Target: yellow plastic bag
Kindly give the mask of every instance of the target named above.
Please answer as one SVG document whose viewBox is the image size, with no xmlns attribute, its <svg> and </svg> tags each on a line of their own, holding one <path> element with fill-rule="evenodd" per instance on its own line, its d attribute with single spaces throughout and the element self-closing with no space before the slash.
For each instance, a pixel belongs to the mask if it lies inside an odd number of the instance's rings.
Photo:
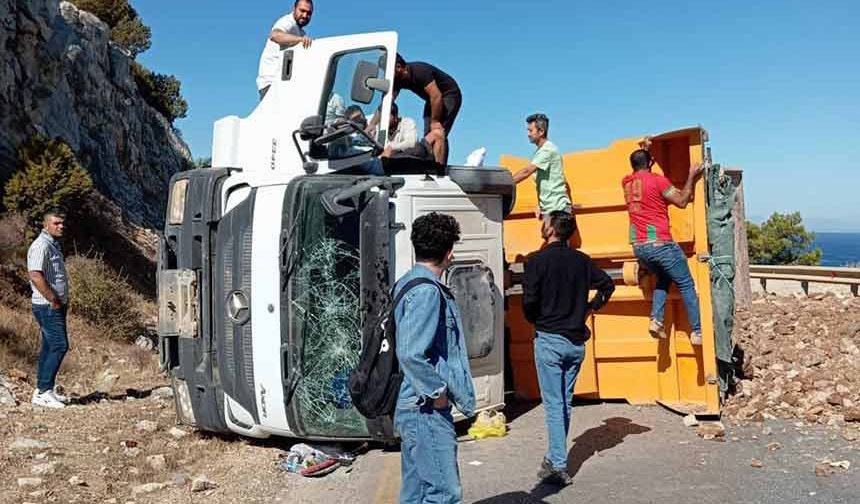
<svg viewBox="0 0 860 504">
<path fill-rule="evenodd" d="M 506 418 L 502 412 L 494 412 L 482 411 L 468 431 L 468 435 L 474 439 L 482 439 L 490 437 L 503 437 L 507 435 Z"/>
</svg>

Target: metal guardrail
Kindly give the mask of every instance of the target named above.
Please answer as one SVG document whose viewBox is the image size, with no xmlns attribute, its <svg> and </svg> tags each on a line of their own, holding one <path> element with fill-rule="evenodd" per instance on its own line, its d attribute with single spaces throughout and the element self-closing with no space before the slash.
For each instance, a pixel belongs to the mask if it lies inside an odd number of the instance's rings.
<svg viewBox="0 0 860 504">
<path fill-rule="evenodd" d="M 806 266 L 787 266 L 749 265 L 750 278 L 756 278 L 760 280 L 762 288 L 766 290 L 767 280 L 776 280 L 799 281 L 804 292 L 808 294 L 809 283 L 819 283 L 848 285 L 852 293 L 857 297 L 860 286 L 860 268 Z"/>
</svg>

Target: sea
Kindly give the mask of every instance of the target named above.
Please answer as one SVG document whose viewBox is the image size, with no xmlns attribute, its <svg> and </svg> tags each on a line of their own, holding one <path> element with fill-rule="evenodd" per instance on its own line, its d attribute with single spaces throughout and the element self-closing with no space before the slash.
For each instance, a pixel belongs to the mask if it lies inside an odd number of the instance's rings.
<svg viewBox="0 0 860 504">
<path fill-rule="evenodd" d="M 860 267 L 860 233 L 845 233 L 815 232 L 815 246 L 822 250 L 822 266 L 829 266 L 834 267 L 850 265 L 856 267 Z"/>
</svg>

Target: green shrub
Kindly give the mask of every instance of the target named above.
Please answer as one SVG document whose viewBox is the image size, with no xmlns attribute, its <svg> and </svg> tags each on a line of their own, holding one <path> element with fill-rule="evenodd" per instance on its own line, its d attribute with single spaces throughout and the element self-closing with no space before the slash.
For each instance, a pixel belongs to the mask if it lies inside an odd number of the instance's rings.
<svg viewBox="0 0 860 504">
<path fill-rule="evenodd" d="M 127 18 L 120 21 L 116 26 L 112 28 L 111 37 L 114 41 L 122 45 L 128 49 L 134 57 L 150 48 L 151 44 L 151 31 L 149 27 L 143 24 L 139 18 L 131 19 Z"/>
<path fill-rule="evenodd" d="M 181 93 L 181 83 L 175 76 L 169 75 L 156 74 L 134 61 L 132 67 L 132 72 L 138 87 L 145 101 L 173 123 L 175 119 L 186 117 L 188 105 Z"/>
<path fill-rule="evenodd" d="M 95 15 L 111 28 L 111 39 L 127 48 L 134 58 L 151 47 L 151 31 L 149 27 L 143 24 L 136 11 L 127 0 L 75 0 L 74 2 L 78 7 Z"/>
<path fill-rule="evenodd" d="M 18 148 L 19 169 L 5 185 L 3 203 L 8 211 L 20 214 L 32 228 L 28 234 L 29 239 L 33 230 L 40 228 L 43 213 L 53 208 L 61 208 L 73 213 L 78 210 L 86 197 L 92 191 L 93 183 L 89 175 L 78 162 L 72 149 L 61 139 L 48 140 L 40 136 L 33 136 Z"/>
<path fill-rule="evenodd" d="M 774 213 L 767 221 L 760 225 L 747 222 L 747 232 L 749 259 L 752 264 L 775 265 L 816 265 L 820 264 L 822 253 L 820 249 L 814 247 L 815 234 L 806 230 L 802 223 L 802 218 L 799 212 L 787 214 Z"/>
<path fill-rule="evenodd" d="M 73 313 L 100 329 L 107 338 L 117 340 L 132 340 L 143 325 L 139 308 L 140 300 L 122 276 L 110 268 L 99 255 L 90 257 L 76 256 L 69 258 L 66 263 L 70 284 L 70 308 Z"/>
</svg>

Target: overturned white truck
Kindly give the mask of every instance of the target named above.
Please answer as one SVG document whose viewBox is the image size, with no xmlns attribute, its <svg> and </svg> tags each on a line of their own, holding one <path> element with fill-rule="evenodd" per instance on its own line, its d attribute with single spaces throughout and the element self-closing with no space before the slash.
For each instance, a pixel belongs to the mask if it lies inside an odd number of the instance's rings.
<svg viewBox="0 0 860 504">
<path fill-rule="evenodd" d="M 379 311 L 395 279 L 414 265 L 409 235 L 413 219 L 434 210 L 455 216 L 461 225 L 462 239 L 456 246 L 456 262 L 443 279 L 456 295 L 463 318 L 479 408 L 497 408 L 503 404 L 504 330 L 502 221 L 512 207 L 515 189 L 509 172 L 502 169 L 453 167 L 410 158 L 378 159 L 388 134 L 397 34 L 390 32 L 318 39 L 310 49 L 285 49 L 281 77 L 248 118 L 227 117 L 215 122 L 211 168 L 179 173 L 173 178 L 159 260 L 158 291 L 161 365 L 173 381 L 178 421 L 211 431 L 233 432 L 254 437 L 280 435 L 311 439 L 392 438 L 390 419 L 365 420 L 352 406 L 347 386 L 348 373 L 355 367 L 367 328 L 363 324 L 367 314 Z M 341 116 L 349 105 L 358 105 L 367 116 L 381 110 L 379 127 L 370 134 Z M 386 175 L 366 175 L 369 165 L 383 169 Z"/>
</svg>

